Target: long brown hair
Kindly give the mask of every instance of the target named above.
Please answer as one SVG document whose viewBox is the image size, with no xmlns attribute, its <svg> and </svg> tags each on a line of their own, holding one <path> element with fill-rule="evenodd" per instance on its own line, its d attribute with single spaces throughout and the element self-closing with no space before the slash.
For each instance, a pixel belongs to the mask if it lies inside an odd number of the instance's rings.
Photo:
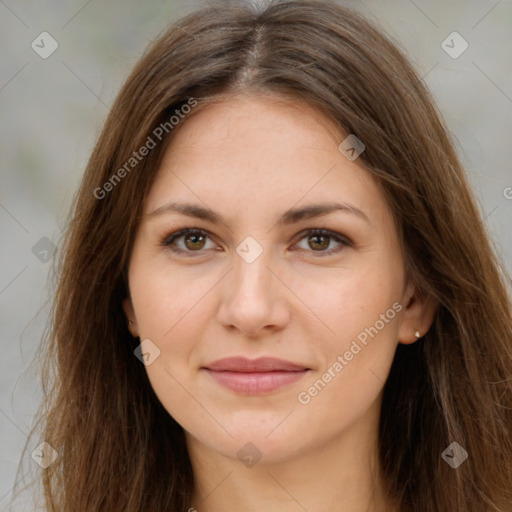
<svg viewBox="0 0 512 512">
<path fill-rule="evenodd" d="M 85 171 L 63 247 L 50 332 L 44 341 L 44 401 L 38 422 L 44 425 L 43 437 L 60 455 L 42 474 L 47 511 L 124 511 L 187 511 L 192 505 L 193 476 L 182 429 L 162 406 L 151 388 L 143 365 L 132 353 L 140 342 L 129 334 L 121 304 L 128 293 L 125 272 L 141 207 L 173 133 L 168 119 L 192 100 L 198 102 L 191 115 L 217 96 L 244 93 L 272 94 L 310 103 L 339 125 L 341 133 L 354 133 L 367 147 L 359 158 L 381 187 L 392 210 L 405 255 L 407 277 L 439 304 L 430 332 L 412 345 L 399 345 L 384 392 L 380 426 L 380 458 L 385 490 L 400 512 L 512 511 L 512 312 L 505 269 L 497 257 L 452 143 L 429 93 L 409 63 L 393 43 L 362 16 L 329 0 L 289 0 L 273 2 L 260 9 L 245 3 L 220 2 L 182 18 L 153 43 L 128 78 L 113 105 Z M 440 456 L 453 441 L 467 450 L 469 458 L 454 470 Z M 150 137 L 158 143 L 143 158 L 130 161 Z M 161 142 L 155 138 L 155 128 L 166 125 Z"/>
</svg>

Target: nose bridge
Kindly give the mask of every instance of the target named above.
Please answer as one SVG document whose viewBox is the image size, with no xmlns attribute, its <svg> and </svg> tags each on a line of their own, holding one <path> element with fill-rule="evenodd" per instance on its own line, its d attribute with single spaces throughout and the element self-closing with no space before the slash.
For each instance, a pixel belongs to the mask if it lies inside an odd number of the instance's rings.
<svg viewBox="0 0 512 512">
<path fill-rule="evenodd" d="M 263 248 L 263 244 L 259 244 L 261 248 L 258 254 L 254 252 L 256 245 L 245 247 L 243 243 L 237 249 L 238 254 L 242 248 L 249 249 L 234 256 L 233 269 L 223 291 L 223 296 L 219 313 L 219 320 L 226 327 L 235 327 L 241 332 L 254 337 L 263 329 L 270 326 L 282 328 L 290 318 L 286 307 L 278 299 L 280 283 L 270 270 L 274 265 L 272 249 L 267 247 Z"/>
<path fill-rule="evenodd" d="M 254 241 L 250 236 L 237 247 L 232 278 L 233 282 L 232 285 L 236 289 L 236 293 L 246 294 L 250 295 L 253 299 L 261 299 L 271 293 L 272 284 L 271 281 L 272 274 L 268 267 L 271 266 L 272 252 L 268 246 L 264 248 L 262 243 Z"/>
</svg>

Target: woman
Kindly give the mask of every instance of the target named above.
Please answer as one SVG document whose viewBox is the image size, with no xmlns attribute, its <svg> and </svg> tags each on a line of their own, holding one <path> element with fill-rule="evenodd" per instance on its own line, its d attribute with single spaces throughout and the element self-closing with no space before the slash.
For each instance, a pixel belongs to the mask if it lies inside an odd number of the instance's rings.
<svg viewBox="0 0 512 512">
<path fill-rule="evenodd" d="M 420 512 L 512 510 L 512 354 L 511 303 L 505 273 L 490 244 L 464 172 L 430 96 L 402 53 L 360 15 L 326 0 L 272 2 L 260 12 L 248 5 L 219 5 L 197 11 L 176 23 L 148 49 L 120 92 L 92 154 L 79 191 L 64 250 L 45 368 L 44 441 L 57 453 L 43 473 L 46 507 L 54 511 L 321 510 Z"/>
</svg>

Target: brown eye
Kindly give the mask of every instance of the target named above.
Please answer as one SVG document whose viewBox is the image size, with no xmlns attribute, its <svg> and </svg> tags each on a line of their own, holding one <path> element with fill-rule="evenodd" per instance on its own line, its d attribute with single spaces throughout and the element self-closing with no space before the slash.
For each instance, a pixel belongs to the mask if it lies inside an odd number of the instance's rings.
<svg viewBox="0 0 512 512">
<path fill-rule="evenodd" d="M 197 234 L 193 234 L 185 235 L 184 238 L 184 242 L 187 248 L 191 250 L 196 250 L 201 249 L 204 247 L 205 243 L 205 236 L 201 234 Z"/>
<path fill-rule="evenodd" d="M 340 235 L 340 234 L 323 229 L 314 229 L 306 232 L 301 240 L 307 240 L 307 247 L 301 246 L 300 248 L 308 253 L 313 253 L 314 257 L 330 256 L 331 255 L 340 252 L 343 248 L 352 246 L 351 242 Z M 327 250 L 332 243 L 338 244 L 338 246 Z"/>
<path fill-rule="evenodd" d="M 187 256 L 194 255 L 191 253 L 201 253 L 205 250 L 213 247 L 207 247 L 207 239 L 211 238 L 204 230 L 186 228 L 167 236 L 161 241 L 161 245 L 168 247 L 174 252 L 186 255 Z"/>
<path fill-rule="evenodd" d="M 315 250 L 324 250 L 328 248 L 330 241 L 330 237 L 326 235 L 321 235 L 313 234 L 308 237 L 308 242 L 311 248 Z"/>
<path fill-rule="evenodd" d="M 215 244 L 211 242 L 210 248 L 207 245 L 207 240 L 212 238 L 207 232 L 201 229 L 185 228 L 163 238 L 160 243 L 176 253 L 188 256 L 200 255 L 208 249 L 215 249 Z M 305 232 L 300 240 L 307 240 L 307 247 L 301 247 L 301 249 L 308 253 L 312 253 L 316 257 L 328 256 L 340 252 L 343 248 L 352 246 L 351 242 L 337 233 L 322 229 L 313 229 Z M 338 247 L 328 249 L 332 243 L 338 244 Z"/>
</svg>

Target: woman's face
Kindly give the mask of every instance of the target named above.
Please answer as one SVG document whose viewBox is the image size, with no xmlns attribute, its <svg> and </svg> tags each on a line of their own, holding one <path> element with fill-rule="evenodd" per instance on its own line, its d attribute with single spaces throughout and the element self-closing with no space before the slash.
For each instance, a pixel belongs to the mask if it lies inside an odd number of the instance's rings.
<svg viewBox="0 0 512 512">
<path fill-rule="evenodd" d="M 403 260 L 389 207 L 369 173 L 337 148 L 345 137 L 319 113 L 304 104 L 257 96 L 239 97 L 210 105 L 183 123 L 165 153 L 163 164 L 145 202 L 142 220 L 138 228 L 129 267 L 130 299 L 123 304 L 134 334 L 141 338 L 146 370 L 153 389 L 167 411 L 186 431 L 188 444 L 229 457 L 270 462 L 283 461 L 329 445 L 351 432 L 376 432 L 381 394 L 398 341 L 413 342 L 415 330 L 424 327 L 409 300 L 415 291 L 404 282 Z M 172 236 L 185 228 L 197 231 L 192 233 Z M 275 361 L 254 361 L 262 358 L 280 359 Z M 225 358 L 243 358 L 221 363 Z"/>
</svg>

